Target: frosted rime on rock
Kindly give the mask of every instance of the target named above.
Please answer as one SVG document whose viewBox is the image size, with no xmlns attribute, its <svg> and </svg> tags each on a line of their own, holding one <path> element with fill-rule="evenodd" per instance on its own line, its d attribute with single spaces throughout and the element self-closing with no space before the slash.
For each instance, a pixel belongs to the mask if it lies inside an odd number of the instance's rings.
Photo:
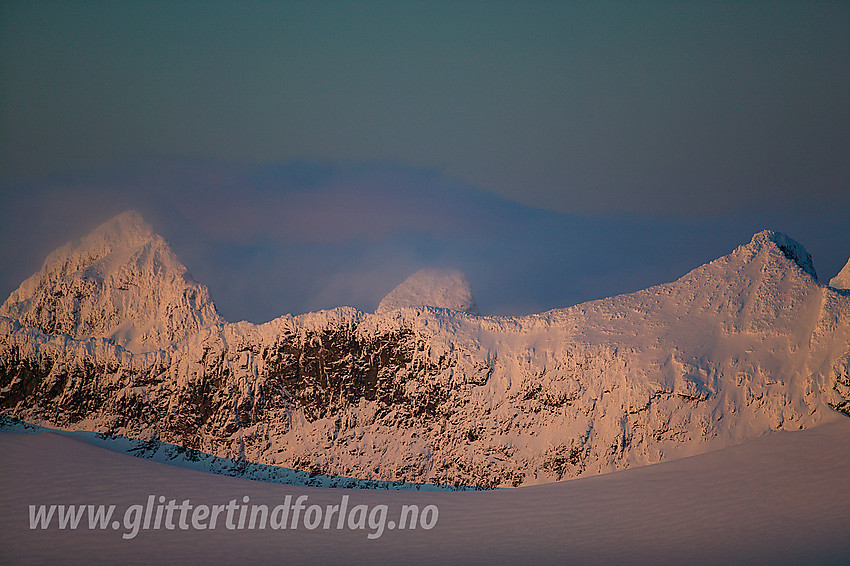
<svg viewBox="0 0 850 566">
<path fill-rule="evenodd" d="M 736 444 L 774 430 L 806 428 L 850 412 L 850 295 L 819 284 L 804 247 L 782 234 L 762 231 L 746 244 L 674 281 L 636 292 L 524 317 L 484 317 L 432 306 L 404 306 L 371 314 L 347 308 L 277 318 L 267 323 L 209 324 L 218 316 L 201 316 L 166 348 L 137 354 L 116 345 L 111 329 L 125 320 L 160 328 L 160 318 L 133 310 L 149 301 L 121 302 L 114 321 L 98 326 L 98 316 L 75 320 L 67 312 L 89 313 L 69 299 L 51 302 L 45 288 L 71 293 L 81 305 L 114 305 L 124 289 L 106 282 L 124 260 L 100 261 L 121 249 L 131 256 L 148 244 L 87 245 L 50 256 L 43 269 L 10 298 L 0 325 L 0 413 L 30 422 L 174 443 L 219 456 L 328 474 L 369 479 L 488 486 L 528 485 L 600 473 L 667 460 Z M 201 302 L 209 311 L 184 308 L 183 294 L 168 293 L 180 313 L 214 313 L 211 303 Z M 83 242 L 138 235 L 141 230 L 117 228 Z M 164 277 L 135 277 L 154 289 Z M 157 263 L 130 261 L 131 271 Z M 161 241 L 143 233 L 137 242 Z"/>
<path fill-rule="evenodd" d="M 409 277 L 384 297 L 377 308 L 375 313 L 381 313 L 406 307 L 420 307 L 429 306 L 439 308 L 444 308 L 467 312 L 473 314 L 479 314 L 478 308 L 467 279 L 461 272 L 454 270 L 430 269 L 422 269 Z"/>
<path fill-rule="evenodd" d="M 766 230 L 756 234 L 753 238 L 753 243 L 769 241 L 774 243 L 789 259 L 795 262 L 798 266 L 817 280 L 817 275 L 810 255 L 800 243 L 781 233 L 770 230 Z"/>
<path fill-rule="evenodd" d="M 185 266 L 178 260 L 165 240 L 154 232 L 137 211 L 128 211 L 107 221 L 82 240 L 70 242 L 50 254 L 39 271 L 21 284 L 0 307 L 0 315 L 19 320 L 24 325 L 38 328 L 48 334 L 68 334 L 75 338 L 104 337 L 134 351 L 163 348 L 183 339 L 206 325 L 222 323 L 206 287 L 193 281 Z"/>
</svg>

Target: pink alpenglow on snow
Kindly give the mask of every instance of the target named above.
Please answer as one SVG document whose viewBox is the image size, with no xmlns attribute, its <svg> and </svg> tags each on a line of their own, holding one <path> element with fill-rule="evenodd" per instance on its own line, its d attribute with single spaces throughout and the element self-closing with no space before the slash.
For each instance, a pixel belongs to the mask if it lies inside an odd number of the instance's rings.
<svg viewBox="0 0 850 566">
<path fill-rule="evenodd" d="M 831 288 L 846 290 L 850 289 L 850 259 L 848 261 L 839 273 L 835 277 L 830 280 L 829 284 Z"/>
<path fill-rule="evenodd" d="M 529 316 L 497 317 L 470 315 L 475 303 L 460 273 L 423 271 L 401 284 L 374 315 L 345 307 L 296 316 L 285 315 L 262 325 L 222 322 L 202 286 L 190 281 L 184 267 L 136 213 L 111 220 L 82 241 L 61 248 L 6 301 L 0 323 L 0 410 L 7 416 L 56 428 L 86 430 L 183 446 L 218 457 L 363 480 L 487 487 L 534 485 L 661 462 L 729 446 L 775 431 L 805 429 L 836 418 L 850 407 L 850 295 L 818 283 L 811 258 L 801 244 L 777 232 L 761 232 L 729 254 L 691 271 L 676 281 L 640 291 Z"/>
<path fill-rule="evenodd" d="M 478 315 L 479 311 L 470 286 L 463 273 L 455 270 L 423 269 L 413 274 L 395 288 L 385 297 L 381 301 L 375 312 L 379 314 L 389 311 L 407 307 L 421 307 L 428 306 L 456 310 Z"/>
</svg>

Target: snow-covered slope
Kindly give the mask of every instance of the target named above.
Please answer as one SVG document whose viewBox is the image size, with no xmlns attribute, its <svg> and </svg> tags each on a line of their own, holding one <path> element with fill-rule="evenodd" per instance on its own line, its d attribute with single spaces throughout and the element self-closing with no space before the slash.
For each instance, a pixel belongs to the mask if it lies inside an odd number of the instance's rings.
<svg viewBox="0 0 850 566">
<path fill-rule="evenodd" d="M 832 288 L 845 290 L 850 289 L 850 259 L 848 261 L 839 273 L 835 277 L 830 280 L 829 284 Z"/>
<path fill-rule="evenodd" d="M 193 281 L 185 266 L 181 264 L 164 239 L 156 235 L 137 211 L 128 211 L 104 223 L 82 240 L 68 243 L 48 256 L 40 271 L 22 283 L 0 307 L 0 315 L 18 320 L 24 325 L 38 328 L 49 334 L 68 334 L 75 338 L 106 337 L 135 352 L 161 348 L 183 339 L 205 326 L 222 322 L 210 298 L 206 287 Z"/>
<path fill-rule="evenodd" d="M 850 550 L 847 522 L 850 492 L 850 418 L 801 431 L 782 432 L 695 457 L 573 481 L 515 489 L 466 493 L 325 489 L 265 483 L 216 475 L 120 454 L 56 434 L 0 434 L 0 554 L 3 564 L 151 565 L 267 564 L 280 562 L 284 551 L 286 566 L 403 564 L 580 565 L 737 564 L 846 566 Z M 288 497 L 309 496 L 305 504 L 327 509 L 350 497 L 349 514 L 355 505 L 387 506 L 387 514 L 360 530 L 332 523 L 329 530 L 305 528 L 303 510 L 296 529 L 276 530 L 270 526 L 228 530 L 223 513 L 215 530 L 180 529 L 177 511 L 174 515 L 175 530 L 142 528 L 130 541 L 122 537 L 133 534 L 126 521 L 117 528 L 90 529 L 85 517 L 77 530 L 59 529 L 55 512 L 49 529 L 29 529 L 29 505 L 113 504 L 119 521 L 132 505 L 145 505 L 151 494 L 199 505 L 223 505 L 232 500 L 274 509 Z M 391 529 L 403 505 L 436 506 L 440 512 L 434 529 Z M 377 540 L 368 538 L 382 523 L 387 526 Z"/>
<path fill-rule="evenodd" d="M 736 444 L 774 430 L 807 428 L 850 411 L 850 296 L 817 283 L 811 259 L 800 244 L 781 234 L 765 231 L 727 255 L 698 268 L 673 283 L 523 318 L 483 317 L 456 310 L 420 306 L 402 307 L 371 314 L 348 308 L 278 318 L 265 324 L 199 325 L 170 348 L 134 355 L 105 337 L 82 340 L 27 326 L 27 320 L 0 319 L 0 411 L 19 419 L 53 426 L 108 432 L 136 438 L 154 438 L 225 457 L 343 476 L 413 482 L 491 486 L 535 484 L 662 461 Z"/>
<path fill-rule="evenodd" d="M 450 309 L 467 312 L 473 314 L 479 314 L 477 305 L 466 277 L 460 272 L 455 270 L 423 269 L 413 274 L 384 297 L 375 312 L 380 313 L 407 307 L 422 307 L 427 306 Z"/>
</svg>

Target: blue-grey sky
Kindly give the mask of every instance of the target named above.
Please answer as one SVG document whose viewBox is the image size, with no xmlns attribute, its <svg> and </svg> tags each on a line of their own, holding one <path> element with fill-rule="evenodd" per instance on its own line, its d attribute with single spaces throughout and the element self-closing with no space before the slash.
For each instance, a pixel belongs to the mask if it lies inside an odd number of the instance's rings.
<svg viewBox="0 0 850 566">
<path fill-rule="evenodd" d="M 824 277 L 832 276 L 850 253 L 850 72 L 850 2 L 0 2 L 0 169 L 3 294 L 15 287 L 53 248 L 128 205 L 141 209 L 168 238 L 197 277 L 208 284 L 227 318 L 259 319 L 345 303 L 367 309 L 410 271 L 433 263 L 467 270 L 485 311 L 529 312 L 660 282 L 727 251 L 761 228 L 783 229 L 809 247 Z"/>
<path fill-rule="evenodd" d="M 530 207 L 430 171 L 382 164 L 349 167 L 296 163 L 268 166 L 238 167 L 207 160 L 160 159 L 93 173 L 60 174 L 7 187 L 0 195 L 0 295 L 6 295 L 37 268 L 48 253 L 66 241 L 83 235 L 98 223 L 126 209 L 137 208 L 170 243 L 196 279 L 208 285 L 216 303 L 227 320 L 265 321 L 287 312 L 298 313 L 346 305 L 372 312 L 384 295 L 413 272 L 426 266 L 464 270 L 484 314 L 527 314 L 630 291 L 671 280 L 746 243 L 755 232 L 768 228 L 784 231 L 805 244 L 823 281 L 835 275 L 850 255 L 850 216 L 845 209 L 814 200 L 791 207 L 766 205 L 755 209 L 701 217 L 651 216 L 636 214 L 572 215 Z"/>
</svg>

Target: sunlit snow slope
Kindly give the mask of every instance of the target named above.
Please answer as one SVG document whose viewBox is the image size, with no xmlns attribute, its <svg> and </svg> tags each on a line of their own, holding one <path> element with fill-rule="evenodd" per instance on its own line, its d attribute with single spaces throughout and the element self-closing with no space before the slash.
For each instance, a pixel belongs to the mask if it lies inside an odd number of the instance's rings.
<svg viewBox="0 0 850 566">
<path fill-rule="evenodd" d="M 837 289 L 841 289 L 845 290 L 850 289 L 850 259 L 848 261 L 839 273 L 839 274 L 830 280 L 830 286 Z"/>
<path fill-rule="evenodd" d="M 163 440 L 224 457 L 359 478 L 487 486 L 535 484 L 662 461 L 739 443 L 773 430 L 807 428 L 850 410 L 850 295 L 817 282 L 812 260 L 799 243 L 782 234 L 764 231 L 728 255 L 695 269 L 677 281 L 637 292 L 522 318 L 487 317 L 434 306 L 399 306 L 371 314 L 348 308 L 278 318 L 262 325 L 221 323 L 203 287 L 188 282 L 184 267 L 168 252 L 168 261 L 144 262 L 135 250 L 146 248 L 131 236 L 147 229 L 137 214 L 126 214 L 95 230 L 110 242 L 110 253 L 82 255 L 73 246 L 60 249 L 4 303 L 0 325 L 0 409 L 4 414 L 35 423 Z M 150 276 L 135 276 L 134 300 L 124 300 L 116 273 L 144 273 L 147 265 L 156 266 Z M 160 237 L 149 233 L 143 239 L 168 250 Z M 116 328 L 135 327 L 129 340 Z M 435 296 L 417 289 L 415 297 Z"/>
<path fill-rule="evenodd" d="M 38 328 L 50 334 L 68 334 L 75 338 L 104 337 L 133 351 L 142 351 L 166 347 L 196 332 L 202 327 L 223 322 L 217 313 L 206 287 L 195 282 L 164 240 L 153 232 L 136 211 L 129 211 L 106 222 L 80 241 L 70 242 L 49 255 L 40 271 L 22 283 L 0 307 L 0 315 L 19 320 L 24 325 Z"/>
</svg>

